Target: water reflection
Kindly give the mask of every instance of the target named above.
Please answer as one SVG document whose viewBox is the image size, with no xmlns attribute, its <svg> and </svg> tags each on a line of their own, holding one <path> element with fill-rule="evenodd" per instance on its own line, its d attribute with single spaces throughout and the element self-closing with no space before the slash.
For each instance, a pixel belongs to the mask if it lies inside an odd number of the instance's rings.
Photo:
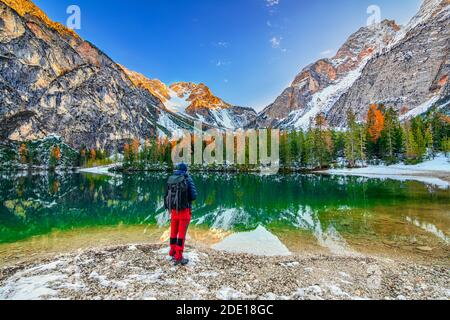
<svg viewBox="0 0 450 320">
<path fill-rule="evenodd" d="M 286 234 L 295 239 L 295 234 L 300 232 L 314 238 L 318 244 L 333 252 L 352 252 L 355 244 L 362 239 L 377 242 L 389 242 L 447 246 L 449 241 L 450 211 L 450 190 L 443 190 L 412 181 L 384 181 L 365 178 L 304 175 L 271 176 L 202 174 L 194 176 L 200 195 L 194 209 L 192 235 L 196 232 L 199 238 L 213 237 L 218 241 L 231 232 L 253 230 L 262 225 L 276 233 L 283 229 L 282 239 Z M 41 174 L 14 176 L 3 173 L 0 177 L 0 243 L 9 243 L 58 230 L 62 231 L 75 230 L 87 227 L 116 226 L 120 225 L 167 228 L 169 217 L 162 209 L 166 178 L 166 174 L 140 174 L 106 176 L 74 173 L 65 175 Z"/>
</svg>

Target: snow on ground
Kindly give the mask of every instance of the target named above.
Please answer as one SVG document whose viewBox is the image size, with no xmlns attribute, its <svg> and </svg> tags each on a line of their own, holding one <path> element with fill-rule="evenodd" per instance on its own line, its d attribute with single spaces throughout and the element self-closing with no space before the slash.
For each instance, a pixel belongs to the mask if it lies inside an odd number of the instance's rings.
<svg viewBox="0 0 450 320">
<path fill-rule="evenodd" d="M 218 244 L 214 245 L 212 249 L 234 253 L 247 253 L 262 256 L 287 256 L 292 254 L 283 243 L 274 235 L 262 226 L 259 226 L 256 230 L 249 232 L 236 233 L 231 235 Z"/>
<path fill-rule="evenodd" d="M 79 172 L 84 173 L 96 174 L 101 175 L 105 175 L 113 177 L 117 177 L 117 175 L 113 173 L 112 173 L 108 170 L 113 168 L 118 165 L 116 164 L 111 164 L 113 165 L 102 166 L 90 168 L 84 168 L 79 170 Z"/>
<path fill-rule="evenodd" d="M 437 186 L 444 189 L 450 188 L 450 183 L 434 176 L 439 173 L 450 173 L 450 163 L 446 157 L 441 155 L 434 159 L 415 165 L 408 165 L 400 164 L 389 166 L 369 166 L 365 168 L 349 169 L 336 169 L 325 171 L 327 173 L 335 175 L 349 175 L 360 176 L 370 178 L 391 179 L 403 181 L 412 180 L 419 181 L 428 184 Z"/>
<path fill-rule="evenodd" d="M 285 299 L 302 300 L 317 299 L 439 299 L 448 300 L 450 292 L 449 288 L 450 278 L 448 271 L 448 262 L 415 263 L 394 258 L 358 257 L 318 255 L 263 257 L 244 254 L 227 254 L 212 250 L 187 248 L 188 256 L 193 262 L 185 267 L 175 267 L 168 254 L 167 248 L 160 245 L 136 245 L 86 250 L 0 269 L 0 299 L 53 299 L 96 300 L 103 299 L 112 300 L 123 299 L 194 300 L 217 299 Z"/>
</svg>

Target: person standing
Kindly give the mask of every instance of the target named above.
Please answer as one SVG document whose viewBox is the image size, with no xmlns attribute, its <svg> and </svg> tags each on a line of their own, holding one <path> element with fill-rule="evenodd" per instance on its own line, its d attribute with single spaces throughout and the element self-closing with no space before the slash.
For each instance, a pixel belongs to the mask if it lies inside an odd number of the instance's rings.
<svg viewBox="0 0 450 320">
<path fill-rule="evenodd" d="M 184 266 L 188 264 L 189 260 L 184 258 L 183 254 L 185 246 L 186 233 L 192 217 L 192 202 L 196 200 L 197 196 L 197 192 L 196 187 L 191 177 L 188 173 L 188 166 L 183 163 L 176 165 L 176 169 L 173 175 L 169 177 L 167 184 L 167 188 L 165 196 L 165 208 L 170 211 L 171 217 L 170 254 L 176 265 L 180 265 Z"/>
</svg>

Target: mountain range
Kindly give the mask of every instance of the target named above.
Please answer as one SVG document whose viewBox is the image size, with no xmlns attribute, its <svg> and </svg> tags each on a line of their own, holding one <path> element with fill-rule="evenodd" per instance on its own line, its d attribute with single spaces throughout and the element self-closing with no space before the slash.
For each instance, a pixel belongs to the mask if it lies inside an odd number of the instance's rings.
<svg viewBox="0 0 450 320">
<path fill-rule="evenodd" d="M 433 105 L 447 109 L 449 102 L 449 29 L 450 0 L 425 0 L 416 16 L 405 26 L 399 26 L 393 21 L 385 20 L 378 24 L 362 28 L 349 37 L 333 58 L 316 61 L 304 68 L 274 102 L 259 113 L 252 109 L 233 105 L 214 95 L 207 85 L 183 82 L 168 85 L 156 79 L 150 79 L 115 62 L 93 44 L 80 38 L 75 32 L 51 20 L 29 0 L 0 0 L 0 139 L 21 141 L 39 139 L 53 135 L 59 136 L 69 145 L 75 148 L 84 146 L 109 149 L 120 147 L 126 141 L 133 138 L 144 139 L 153 135 L 170 137 L 179 136 L 183 129 L 192 130 L 195 121 L 201 120 L 207 127 L 225 129 L 274 127 L 283 129 L 306 128 L 317 114 L 323 113 L 331 126 L 346 127 L 346 110 L 353 109 L 360 120 L 364 120 L 370 104 L 381 103 L 394 107 L 404 119 L 427 111 Z"/>
</svg>

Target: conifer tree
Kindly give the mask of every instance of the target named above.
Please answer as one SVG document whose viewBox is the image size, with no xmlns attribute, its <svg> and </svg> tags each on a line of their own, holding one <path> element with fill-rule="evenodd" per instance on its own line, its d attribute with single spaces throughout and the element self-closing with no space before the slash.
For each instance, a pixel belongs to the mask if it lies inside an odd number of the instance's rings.
<svg viewBox="0 0 450 320">
<path fill-rule="evenodd" d="M 434 158 L 435 154 L 433 138 L 433 135 L 431 125 L 430 123 L 427 127 L 425 134 L 425 145 L 428 153 L 429 152 Z"/>
<path fill-rule="evenodd" d="M 358 145 L 359 143 L 359 131 L 357 126 L 355 113 L 350 108 L 347 112 L 347 119 L 348 129 L 345 133 L 345 138 L 344 151 L 345 157 L 349 167 L 355 167 L 357 159 L 357 155 L 360 149 Z"/>
</svg>

